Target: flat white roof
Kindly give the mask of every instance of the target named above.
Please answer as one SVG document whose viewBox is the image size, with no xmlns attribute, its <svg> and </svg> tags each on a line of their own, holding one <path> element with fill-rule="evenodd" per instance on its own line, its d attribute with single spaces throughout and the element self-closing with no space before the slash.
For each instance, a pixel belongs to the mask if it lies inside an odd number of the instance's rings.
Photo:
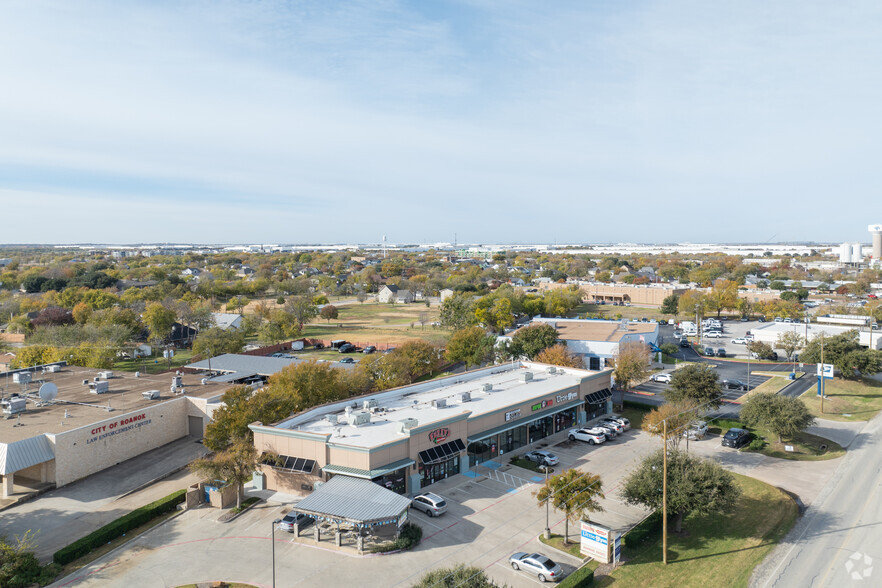
<svg viewBox="0 0 882 588">
<path fill-rule="evenodd" d="M 603 375 L 607 377 L 609 370 L 598 372 L 569 368 L 556 368 L 556 374 L 548 373 L 548 365 L 529 362 L 499 365 L 424 383 L 404 387 L 327 406 L 316 408 L 275 425 L 279 428 L 332 436 L 330 441 L 336 444 L 363 447 L 373 447 L 406 438 L 399 430 L 399 422 L 408 418 L 417 419 L 417 428 L 469 413 L 471 418 L 537 399 L 542 399 L 567 389 L 579 386 L 582 381 Z M 364 400 L 376 400 L 379 410 L 371 414 L 370 424 L 358 426 L 349 425 L 345 418 L 345 409 L 348 405 L 353 411 L 362 410 Z M 446 408 L 432 408 L 432 400 L 446 400 Z M 330 414 L 338 414 L 338 423 L 332 424 L 326 417 Z M 521 376 L 531 372 L 533 380 L 525 383 Z M 471 401 L 462 401 L 460 394 L 470 392 Z M 489 392 L 483 390 L 485 383 L 493 386 Z M 556 399 L 552 406 L 558 406 Z"/>
</svg>

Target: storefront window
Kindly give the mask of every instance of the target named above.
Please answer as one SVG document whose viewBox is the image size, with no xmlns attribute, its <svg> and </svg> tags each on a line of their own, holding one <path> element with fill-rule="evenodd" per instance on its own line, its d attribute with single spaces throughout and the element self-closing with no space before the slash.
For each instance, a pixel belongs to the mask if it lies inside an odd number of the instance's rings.
<svg viewBox="0 0 882 588">
<path fill-rule="evenodd" d="M 431 464 L 420 464 L 419 471 L 422 479 L 421 483 L 421 487 L 427 486 L 450 476 L 460 473 L 460 456 L 456 455 L 447 460 Z"/>
<path fill-rule="evenodd" d="M 402 468 L 379 477 L 372 479 L 373 482 L 387 489 L 400 494 L 406 494 L 406 474 L 407 468 Z"/>
<path fill-rule="evenodd" d="M 554 415 L 554 429 L 555 433 L 568 429 L 574 426 L 576 419 L 576 409 L 572 408 L 561 412 Z"/>
<path fill-rule="evenodd" d="M 549 417 L 545 417 L 532 422 L 529 426 L 529 442 L 533 443 L 550 435 L 553 434 L 553 419 L 550 415 Z"/>
<path fill-rule="evenodd" d="M 586 400 L 585 405 L 586 414 L 589 421 L 604 415 L 608 413 L 607 406 L 608 406 L 606 401 L 601 402 L 596 404 L 590 403 Z"/>
</svg>

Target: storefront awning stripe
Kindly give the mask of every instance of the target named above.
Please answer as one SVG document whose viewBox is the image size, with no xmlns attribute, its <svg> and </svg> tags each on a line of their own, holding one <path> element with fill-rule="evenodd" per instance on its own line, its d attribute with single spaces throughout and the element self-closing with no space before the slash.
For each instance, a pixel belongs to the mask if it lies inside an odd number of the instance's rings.
<svg viewBox="0 0 882 588">
<path fill-rule="evenodd" d="M 549 416 L 565 410 L 571 409 L 582 405 L 582 400 L 578 400 L 542 411 L 541 410 L 521 418 L 519 420 L 482 432 L 468 438 L 469 443 L 483 440 L 497 434 L 501 433 L 526 425 L 535 420 Z"/>
</svg>

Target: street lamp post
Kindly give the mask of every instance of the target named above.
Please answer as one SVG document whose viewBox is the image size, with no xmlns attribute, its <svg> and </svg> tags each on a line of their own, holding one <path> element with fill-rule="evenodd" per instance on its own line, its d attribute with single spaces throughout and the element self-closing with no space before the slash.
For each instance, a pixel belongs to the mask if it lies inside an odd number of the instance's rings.
<svg viewBox="0 0 882 588">
<path fill-rule="evenodd" d="M 272 588 L 275 588 L 276 584 L 275 579 L 275 545 L 274 534 L 277 524 L 281 522 L 281 519 L 277 519 L 272 522 L 272 532 L 271 536 L 272 552 Z"/>
<path fill-rule="evenodd" d="M 546 496 L 546 526 L 544 532 L 546 540 L 550 539 L 549 513 L 549 506 L 550 496 Z M 545 470 L 545 480 L 546 488 L 548 488 L 548 468 L 546 465 Z"/>
<path fill-rule="evenodd" d="M 662 499 L 663 533 L 663 564 L 667 566 L 667 480 L 667 421 L 666 418 L 663 422 L 663 492 Z"/>
</svg>

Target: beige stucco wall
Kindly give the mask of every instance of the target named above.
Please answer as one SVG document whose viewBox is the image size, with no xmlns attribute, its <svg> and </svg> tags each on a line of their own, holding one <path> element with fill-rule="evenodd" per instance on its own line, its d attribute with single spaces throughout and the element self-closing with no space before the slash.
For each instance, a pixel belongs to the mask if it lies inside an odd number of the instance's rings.
<svg viewBox="0 0 882 588">
<path fill-rule="evenodd" d="M 56 485 L 62 486 L 188 435 L 187 421 L 188 401 L 187 397 L 180 397 L 131 412 L 116 414 L 87 426 L 48 436 L 55 446 L 55 469 Z"/>
</svg>

